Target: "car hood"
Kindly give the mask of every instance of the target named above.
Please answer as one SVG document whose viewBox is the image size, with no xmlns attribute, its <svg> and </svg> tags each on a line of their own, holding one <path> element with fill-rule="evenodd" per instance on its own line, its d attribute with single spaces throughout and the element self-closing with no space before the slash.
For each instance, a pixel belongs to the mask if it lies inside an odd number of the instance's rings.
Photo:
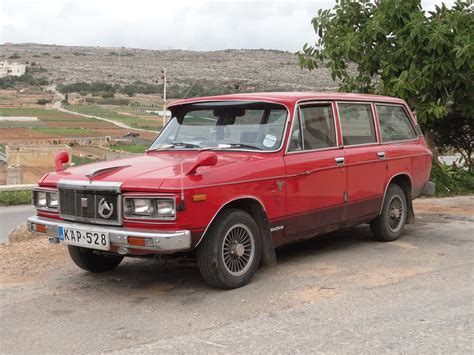
<svg viewBox="0 0 474 355">
<path fill-rule="evenodd" d="M 196 174 L 189 175 L 181 174 L 187 172 L 197 161 L 199 151 L 178 151 L 174 152 L 164 151 L 157 151 L 134 157 L 90 164 L 74 167 L 48 174 L 42 178 L 39 185 L 48 186 L 56 186 L 59 180 L 71 180 L 89 182 L 120 182 L 122 191 L 143 191 L 156 192 L 162 190 L 178 190 L 182 187 L 196 187 L 204 185 L 226 183 L 234 181 L 239 181 L 267 176 L 268 167 L 273 165 L 268 163 L 277 157 L 273 154 L 263 154 L 243 152 L 217 152 L 218 158 L 216 166 L 204 166 L 199 168 Z M 249 164 L 254 164 L 256 168 L 250 168 Z M 242 164 L 246 164 L 243 170 Z"/>
</svg>

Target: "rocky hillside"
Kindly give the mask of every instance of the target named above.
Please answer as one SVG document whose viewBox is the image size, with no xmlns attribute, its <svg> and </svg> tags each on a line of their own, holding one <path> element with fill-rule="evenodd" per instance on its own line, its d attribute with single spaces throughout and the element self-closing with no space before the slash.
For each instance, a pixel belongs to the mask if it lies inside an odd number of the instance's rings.
<svg viewBox="0 0 474 355">
<path fill-rule="evenodd" d="M 301 90 L 322 91 L 336 90 L 337 85 L 332 80 L 328 71 L 324 69 L 309 72 L 300 68 L 294 53 L 272 50 L 230 50 L 203 52 L 180 50 L 150 50 L 126 48 L 80 47 L 32 44 L 0 44 L 0 60 L 28 63 L 34 62 L 48 71 L 43 74 L 56 83 L 69 83 L 81 81 L 101 81 L 119 84 L 131 83 L 139 80 L 148 83 L 156 83 L 160 78 L 160 70 L 166 67 L 171 84 L 185 87 L 197 83 L 204 86 L 217 86 L 222 85 L 239 88 L 239 91 Z"/>
</svg>

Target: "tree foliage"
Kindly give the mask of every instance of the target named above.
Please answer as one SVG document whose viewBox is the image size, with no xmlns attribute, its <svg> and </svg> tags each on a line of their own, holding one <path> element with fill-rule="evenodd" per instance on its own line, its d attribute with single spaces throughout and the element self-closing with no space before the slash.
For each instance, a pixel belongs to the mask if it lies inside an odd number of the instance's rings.
<svg viewBox="0 0 474 355">
<path fill-rule="evenodd" d="M 320 10 L 311 22 L 318 37 L 314 45 L 306 44 L 298 54 L 301 66 L 310 70 L 322 66 L 329 68 L 334 79 L 341 80 L 340 91 L 387 94 L 405 99 L 416 112 L 420 123 L 426 127 L 436 120 L 447 116 L 451 111 L 456 111 L 456 117 L 463 117 L 472 121 L 474 106 L 474 71 L 474 21 L 473 6 L 467 1 L 457 1 L 452 8 L 447 8 L 444 4 L 427 13 L 422 10 L 420 0 L 381 0 L 373 2 L 368 0 L 350 1 L 339 0 L 332 9 Z"/>
</svg>

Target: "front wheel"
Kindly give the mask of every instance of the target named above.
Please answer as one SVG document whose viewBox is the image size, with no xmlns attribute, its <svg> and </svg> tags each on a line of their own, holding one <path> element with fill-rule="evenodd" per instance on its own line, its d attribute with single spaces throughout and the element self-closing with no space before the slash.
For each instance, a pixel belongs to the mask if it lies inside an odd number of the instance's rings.
<svg viewBox="0 0 474 355">
<path fill-rule="evenodd" d="M 407 205 L 406 196 L 403 190 L 397 185 L 393 184 L 388 187 L 381 214 L 370 223 L 371 229 L 373 234 L 377 240 L 385 242 L 393 241 L 398 239 L 403 231 L 407 218 Z"/>
<path fill-rule="evenodd" d="M 261 254 L 261 241 L 257 224 L 249 214 L 241 210 L 229 209 L 218 216 L 210 228 L 204 239 L 199 246 L 197 250 L 197 258 L 200 271 L 206 282 L 212 286 L 220 288 L 229 289 L 237 288 L 247 284 L 257 271 L 260 262 Z"/>
<path fill-rule="evenodd" d="M 68 250 L 72 260 L 73 260 L 76 265 L 85 270 L 94 273 L 98 273 L 102 272 L 109 271 L 115 268 L 120 264 L 124 257 L 119 255 L 108 255 L 98 254 L 92 249 L 81 247 L 76 246 L 68 245 Z"/>
</svg>

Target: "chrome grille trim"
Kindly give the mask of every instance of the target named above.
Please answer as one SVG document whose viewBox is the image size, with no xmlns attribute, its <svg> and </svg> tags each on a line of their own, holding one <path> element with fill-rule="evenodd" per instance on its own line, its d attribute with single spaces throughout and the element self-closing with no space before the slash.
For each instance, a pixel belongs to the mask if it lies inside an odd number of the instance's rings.
<svg viewBox="0 0 474 355">
<path fill-rule="evenodd" d="M 109 182 L 97 181 L 75 180 L 59 180 L 57 185 L 59 188 L 75 189 L 94 190 L 99 190 L 114 191 L 120 194 L 120 187 L 122 183 L 120 182 Z"/>
<path fill-rule="evenodd" d="M 59 216 L 66 220 L 84 222 L 92 224 L 111 225 L 123 225 L 122 196 L 120 192 L 120 183 L 99 182 L 93 181 L 60 180 L 58 183 L 59 199 Z M 102 219 L 98 213 L 97 205 L 101 198 L 106 198 L 110 203 L 111 201 L 116 209 L 112 219 Z M 87 199 L 88 203 L 87 207 L 82 207 L 81 199 Z"/>
</svg>

